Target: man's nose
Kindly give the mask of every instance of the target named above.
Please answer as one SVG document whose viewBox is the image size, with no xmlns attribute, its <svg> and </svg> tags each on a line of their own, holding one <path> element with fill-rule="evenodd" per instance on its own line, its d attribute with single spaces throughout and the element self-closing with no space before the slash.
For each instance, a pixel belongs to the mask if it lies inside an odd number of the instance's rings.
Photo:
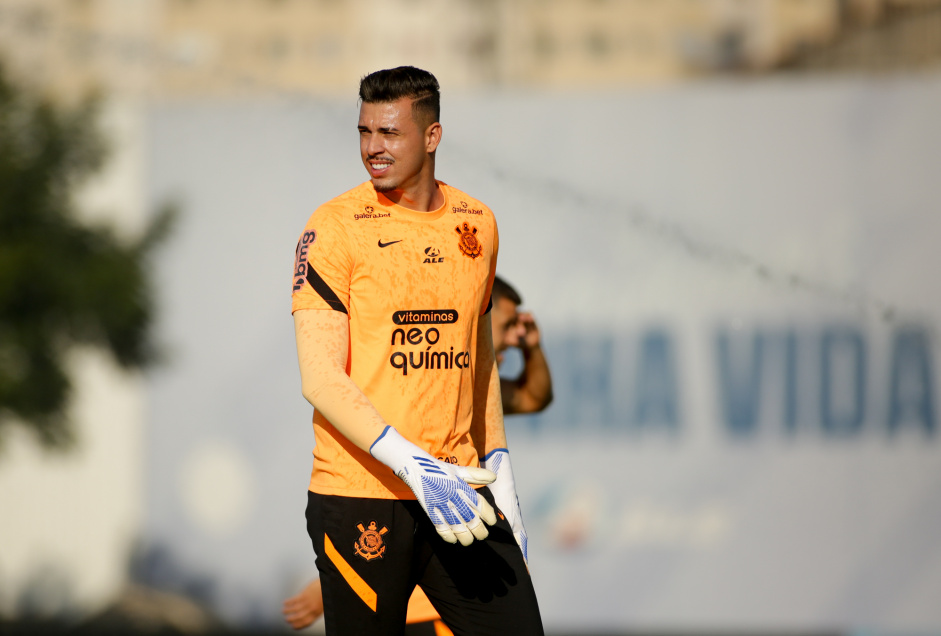
<svg viewBox="0 0 941 636">
<path fill-rule="evenodd" d="M 381 135 L 371 134 L 373 135 L 369 135 L 367 146 L 367 154 L 370 156 L 376 156 L 380 154 L 384 151 L 384 147 L 383 140 Z"/>
</svg>

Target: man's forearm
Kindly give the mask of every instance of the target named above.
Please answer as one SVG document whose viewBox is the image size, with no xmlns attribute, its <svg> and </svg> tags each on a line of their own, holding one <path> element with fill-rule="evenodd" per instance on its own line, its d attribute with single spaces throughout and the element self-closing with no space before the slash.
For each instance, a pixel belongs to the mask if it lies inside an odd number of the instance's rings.
<svg viewBox="0 0 941 636">
<path fill-rule="evenodd" d="M 501 384 L 492 343 L 491 318 L 489 313 L 481 317 L 478 328 L 474 395 L 473 438 L 481 459 L 490 451 L 496 448 L 505 448 L 506 444 L 501 393 Z"/>
<path fill-rule="evenodd" d="M 520 376 L 515 380 L 508 381 L 509 386 L 504 401 L 504 409 L 507 414 L 516 413 L 530 413 L 542 411 L 551 403 L 553 397 L 551 377 L 547 360 L 540 345 L 523 351 L 524 367 Z"/>
<path fill-rule="evenodd" d="M 386 427 L 386 423 L 367 397 L 346 373 L 348 337 L 348 324 L 346 315 L 337 312 L 318 310 L 302 310 L 294 313 L 295 331 L 303 395 L 341 434 L 362 450 L 369 452 L 369 447 Z"/>
</svg>

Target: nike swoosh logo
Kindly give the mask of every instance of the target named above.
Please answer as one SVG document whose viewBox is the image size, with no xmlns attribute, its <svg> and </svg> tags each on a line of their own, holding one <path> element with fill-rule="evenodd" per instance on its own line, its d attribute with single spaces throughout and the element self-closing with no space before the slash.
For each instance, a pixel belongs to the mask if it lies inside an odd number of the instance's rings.
<svg viewBox="0 0 941 636">
<path fill-rule="evenodd" d="M 383 248 L 393 244 L 400 242 L 402 242 L 402 240 L 398 240 L 385 243 L 384 244 L 380 238 L 377 245 L 381 248 Z"/>
</svg>

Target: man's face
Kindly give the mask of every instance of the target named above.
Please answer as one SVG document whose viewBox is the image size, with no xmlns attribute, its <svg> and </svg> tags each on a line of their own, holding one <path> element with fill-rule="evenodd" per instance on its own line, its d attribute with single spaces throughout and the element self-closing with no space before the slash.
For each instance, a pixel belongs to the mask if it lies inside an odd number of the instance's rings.
<svg viewBox="0 0 941 636">
<path fill-rule="evenodd" d="M 440 132 L 440 125 L 436 123 L 423 130 L 412 118 L 412 100 L 403 98 L 395 102 L 383 103 L 361 103 L 358 127 L 360 135 L 361 157 L 376 190 L 383 193 L 406 188 L 418 181 L 418 175 L 428 166 L 429 154 L 438 144 L 433 132 L 435 128 Z"/>
<path fill-rule="evenodd" d="M 501 364 L 504 358 L 503 352 L 510 347 L 519 346 L 518 314 L 517 305 L 507 298 L 498 298 L 491 309 L 491 319 L 493 340 L 497 363 Z"/>
</svg>

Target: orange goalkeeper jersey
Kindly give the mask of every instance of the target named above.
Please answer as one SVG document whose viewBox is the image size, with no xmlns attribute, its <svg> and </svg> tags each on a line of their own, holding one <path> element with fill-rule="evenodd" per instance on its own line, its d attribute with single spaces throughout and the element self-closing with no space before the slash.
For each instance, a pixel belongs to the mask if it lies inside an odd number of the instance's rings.
<svg viewBox="0 0 941 636">
<path fill-rule="evenodd" d="M 297 245 L 294 273 L 292 311 L 309 309 L 341 312 L 348 315 L 350 338 L 347 372 L 389 425 L 412 442 L 439 459 L 466 466 L 478 466 L 478 456 L 471 434 L 477 327 L 479 319 L 488 309 L 498 250 L 498 232 L 493 214 L 486 206 L 458 190 L 438 181 L 445 200 L 443 207 L 424 213 L 397 206 L 366 182 L 318 208 L 308 221 Z M 309 489 L 321 494 L 393 499 L 415 499 L 411 491 L 392 471 L 344 438 L 317 410 L 313 418 L 315 436 L 314 463 Z"/>
</svg>

